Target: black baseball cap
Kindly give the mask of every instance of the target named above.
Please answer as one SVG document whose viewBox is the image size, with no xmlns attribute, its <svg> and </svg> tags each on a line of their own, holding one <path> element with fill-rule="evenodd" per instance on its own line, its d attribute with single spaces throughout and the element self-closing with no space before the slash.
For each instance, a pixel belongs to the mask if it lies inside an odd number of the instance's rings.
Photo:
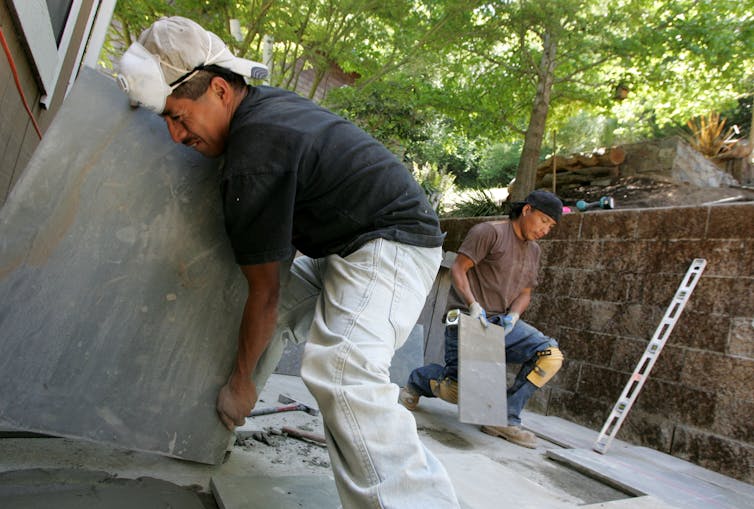
<svg viewBox="0 0 754 509">
<path fill-rule="evenodd" d="M 555 194 L 542 190 L 534 190 L 525 199 L 524 203 L 529 205 L 547 215 L 557 222 L 560 220 L 563 210 L 563 204 L 559 198 Z"/>
</svg>

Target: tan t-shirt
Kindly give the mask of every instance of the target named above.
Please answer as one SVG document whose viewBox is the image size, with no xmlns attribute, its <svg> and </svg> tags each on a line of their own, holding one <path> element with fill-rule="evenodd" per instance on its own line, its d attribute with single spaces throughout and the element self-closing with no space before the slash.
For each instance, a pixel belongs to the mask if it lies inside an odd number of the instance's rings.
<svg viewBox="0 0 754 509">
<path fill-rule="evenodd" d="M 540 249 L 535 241 L 521 241 L 515 234 L 510 221 L 480 223 L 471 228 L 458 251 L 472 260 L 475 264 L 467 273 L 471 290 L 473 294 L 489 316 L 506 312 L 514 299 L 526 288 L 534 288 L 538 283 L 537 276 L 539 267 Z M 455 287 L 451 287 L 446 310 L 457 308 L 467 311 L 468 307 Z"/>
</svg>

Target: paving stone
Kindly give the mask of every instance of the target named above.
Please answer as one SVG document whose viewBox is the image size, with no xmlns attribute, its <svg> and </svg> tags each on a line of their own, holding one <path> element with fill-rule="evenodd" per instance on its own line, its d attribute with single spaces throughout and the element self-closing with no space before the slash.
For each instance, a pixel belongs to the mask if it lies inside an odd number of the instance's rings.
<svg viewBox="0 0 754 509">
<path fill-rule="evenodd" d="M 649 496 L 641 496 L 624 499 L 585 505 L 581 506 L 582 509 L 683 509 L 681 506 L 668 504 L 655 497 Z"/>
<path fill-rule="evenodd" d="M 547 450 L 548 457 L 637 496 L 650 495 L 672 505 L 686 509 L 707 509 L 711 507 L 723 509 L 737 509 L 754 506 L 754 487 L 745 483 L 732 481 L 726 486 L 722 486 L 715 482 L 709 482 L 695 474 L 698 467 L 668 455 L 663 464 L 647 460 L 646 452 L 651 449 L 630 446 L 622 447 L 611 447 L 605 455 L 586 449 Z M 668 462 L 672 462 L 672 467 L 668 467 Z"/>
<path fill-rule="evenodd" d="M 541 438 L 565 448 L 591 448 L 598 437 L 598 432 L 566 420 L 556 416 L 547 416 L 537 413 L 524 410 L 522 413 L 522 424 L 524 428 L 531 431 Z M 620 441 L 614 439 L 613 443 L 619 443 Z"/>
<path fill-rule="evenodd" d="M 220 509 L 336 509 L 340 507 L 340 502 L 334 481 L 331 477 L 323 476 L 283 476 L 279 477 L 219 475 L 211 478 L 211 488 Z"/>
</svg>

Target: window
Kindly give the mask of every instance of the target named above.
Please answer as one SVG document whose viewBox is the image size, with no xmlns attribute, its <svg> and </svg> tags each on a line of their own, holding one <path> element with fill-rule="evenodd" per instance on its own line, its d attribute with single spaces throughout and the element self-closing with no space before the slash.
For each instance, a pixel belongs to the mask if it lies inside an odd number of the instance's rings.
<svg viewBox="0 0 754 509">
<path fill-rule="evenodd" d="M 81 6 L 83 0 L 10 0 L 9 5 L 15 13 L 28 46 L 41 83 L 44 94 L 41 101 L 45 108 L 49 105 L 58 80 L 63 61 L 67 53 L 71 38 Z"/>
<path fill-rule="evenodd" d="M 55 40 L 57 46 L 59 46 L 62 38 L 69 12 L 73 2 L 73 0 L 46 0 L 48 11 Z"/>
</svg>

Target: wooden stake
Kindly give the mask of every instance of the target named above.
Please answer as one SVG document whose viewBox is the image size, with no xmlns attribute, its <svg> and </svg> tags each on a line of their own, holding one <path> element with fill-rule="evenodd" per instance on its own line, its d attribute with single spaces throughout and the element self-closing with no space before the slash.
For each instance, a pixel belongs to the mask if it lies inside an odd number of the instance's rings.
<svg viewBox="0 0 754 509">
<path fill-rule="evenodd" d="M 556 131 L 553 131 L 552 136 L 553 153 L 552 162 L 552 173 L 553 177 L 552 182 L 552 190 L 553 194 L 556 193 L 556 173 L 557 167 L 555 154 L 556 150 Z"/>
</svg>

